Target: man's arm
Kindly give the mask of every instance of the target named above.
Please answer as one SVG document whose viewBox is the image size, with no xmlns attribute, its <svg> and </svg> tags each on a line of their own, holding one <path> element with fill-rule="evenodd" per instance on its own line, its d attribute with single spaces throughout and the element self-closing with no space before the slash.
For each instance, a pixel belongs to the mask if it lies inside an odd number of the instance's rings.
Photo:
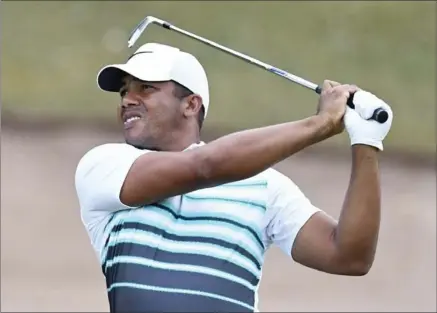
<svg viewBox="0 0 437 313">
<path fill-rule="evenodd" d="M 233 181 L 241 180 L 252 176 L 266 169 L 306 147 L 325 139 L 332 135 L 332 122 L 326 117 L 322 115 L 317 115 L 298 121 L 243 131 L 227 135 L 198 148 L 182 152 L 170 152 L 148 153 L 141 156 L 134 162 L 126 178 L 121 190 L 120 198 L 123 203 L 130 206 L 143 205 L 176 195 Z"/>
<path fill-rule="evenodd" d="M 380 221 L 380 188 L 377 150 L 373 147 L 355 144 L 352 148 L 352 172 L 349 186 L 338 223 L 334 219 L 322 212 L 313 215 L 299 232 L 294 243 L 291 253 L 295 261 L 305 266 L 329 273 L 344 275 L 365 275 L 370 269 L 374 259 L 377 243 Z"/>
<path fill-rule="evenodd" d="M 150 153 L 140 156 L 134 163 L 128 173 L 120 192 L 120 201 L 129 206 L 138 206 L 156 202 L 169 197 L 229 182 L 245 179 L 261 172 L 304 148 L 330 137 L 342 131 L 342 118 L 346 109 L 346 102 L 351 92 L 357 91 L 356 87 L 345 85 L 333 87 L 332 82 L 324 81 L 323 90 L 319 99 L 318 114 L 302 120 L 238 132 L 220 138 L 199 148 L 183 152 L 168 152 Z"/>
<path fill-rule="evenodd" d="M 385 102 L 368 92 L 360 90 L 354 94 L 355 110 L 347 108 L 344 118 L 344 124 L 349 135 L 352 148 L 352 168 L 351 177 L 338 224 L 330 217 L 323 213 L 315 214 L 302 229 L 296 239 L 292 251 L 293 258 L 301 264 L 330 273 L 349 275 L 364 275 L 369 271 L 373 263 L 377 244 L 380 222 L 380 188 L 378 162 L 378 152 L 383 150 L 383 141 L 391 127 L 393 116 L 392 110 Z M 382 124 L 369 119 L 376 108 L 382 108 L 386 110 L 389 116 L 386 122 Z"/>
</svg>

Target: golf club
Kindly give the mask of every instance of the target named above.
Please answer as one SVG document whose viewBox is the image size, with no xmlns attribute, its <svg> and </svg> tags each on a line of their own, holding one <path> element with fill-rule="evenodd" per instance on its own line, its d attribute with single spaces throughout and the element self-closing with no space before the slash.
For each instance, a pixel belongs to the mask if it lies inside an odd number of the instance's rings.
<svg viewBox="0 0 437 313">
<path fill-rule="evenodd" d="M 141 21 L 131 34 L 128 41 L 128 47 L 131 48 L 139 38 L 146 28 L 151 24 L 156 24 L 166 29 L 174 31 L 196 40 L 227 53 L 266 70 L 312 90 L 319 94 L 321 93 L 322 88 L 316 84 L 268 64 L 249 56 L 226 47 L 207 39 L 182 29 L 162 20 L 152 16 L 147 16 Z M 384 109 L 380 108 L 375 110 L 371 118 L 372 119 L 380 123 L 385 123 L 388 118 L 388 114 Z M 349 98 L 347 104 L 352 110 L 355 106 L 353 102 L 353 94 Z"/>
</svg>

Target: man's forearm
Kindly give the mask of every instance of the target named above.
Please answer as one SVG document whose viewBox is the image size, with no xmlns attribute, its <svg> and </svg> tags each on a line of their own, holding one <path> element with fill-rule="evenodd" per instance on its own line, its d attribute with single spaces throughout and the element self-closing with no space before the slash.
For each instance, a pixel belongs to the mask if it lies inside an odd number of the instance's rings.
<svg viewBox="0 0 437 313">
<path fill-rule="evenodd" d="M 344 261 L 368 271 L 373 262 L 377 244 L 380 222 L 380 188 L 377 150 L 372 147 L 361 145 L 352 146 L 352 156 L 353 154 L 351 179 L 337 228 L 335 232 L 335 239 L 338 249 L 339 254 Z"/>
<path fill-rule="evenodd" d="M 272 166 L 304 148 L 323 140 L 330 136 L 331 131 L 329 123 L 321 116 L 313 116 L 302 120 L 238 132 L 220 138 L 197 150 L 199 154 L 203 164 L 206 164 L 206 179 L 213 181 L 214 183 L 221 182 L 239 180 L 252 176 Z"/>
</svg>

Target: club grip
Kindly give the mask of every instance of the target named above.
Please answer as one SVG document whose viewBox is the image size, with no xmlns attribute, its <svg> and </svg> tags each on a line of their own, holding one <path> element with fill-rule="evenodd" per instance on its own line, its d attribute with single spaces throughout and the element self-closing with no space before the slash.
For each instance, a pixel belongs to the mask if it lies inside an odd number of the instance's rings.
<svg viewBox="0 0 437 313">
<path fill-rule="evenodd" d="M 382 124 L 383 123 L 385 123 L 388 119 L 388 112 L 385 110 L 381 108 L 379 108 L 374 111 L 372 116 L 370 119 L 374 120 Z M 347 104 L 350 108 L 355 109 L 355 106 L 353 102 L 354 94 L 353 92 L 348 99 L 347 102 Z"/>
<path fill-rule="evenodd" d="M 383 123 L 385 123 L 388 119 L 388 112 L 385 110 L 381 108 L 379 108 L 375 110 L 371 118 L 369 119 L 372 119 L 382 124 Z M 355 106 L 353 102 L 354 94 L 352 93 L 348 99 L 347 104 L 350 108 L 355 109 Z M 317 94 L 321 94 L 322 90 L 322 88 L 321 86 L 317 86 L 315 90 L 315 91 Z"/>
</svg>

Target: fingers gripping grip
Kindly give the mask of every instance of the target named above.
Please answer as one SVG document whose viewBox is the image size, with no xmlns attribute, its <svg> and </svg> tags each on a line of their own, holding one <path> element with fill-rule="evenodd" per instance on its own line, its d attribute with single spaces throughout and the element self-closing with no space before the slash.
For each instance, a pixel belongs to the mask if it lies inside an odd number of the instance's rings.
<svg viewBox="0 0 437 313">
<path fill-rule="evenodd" d="M 388 112 L 385 110 L 381 108 L 375 110 L 371 118 L 369 119 L 372 119 L 382 124 L 383 123 L 385 123 L 388 119 Z M 355 106 L 353 102 L 354 94 L 352 93 L 348 99 L 347 104 L 350 108 L 354 109 L 356 107 Z M 315 89 L 316 93 L 321 94 L 322 90 L 322 88 L 323 87 L 319 86 Z"/>
</svg>

